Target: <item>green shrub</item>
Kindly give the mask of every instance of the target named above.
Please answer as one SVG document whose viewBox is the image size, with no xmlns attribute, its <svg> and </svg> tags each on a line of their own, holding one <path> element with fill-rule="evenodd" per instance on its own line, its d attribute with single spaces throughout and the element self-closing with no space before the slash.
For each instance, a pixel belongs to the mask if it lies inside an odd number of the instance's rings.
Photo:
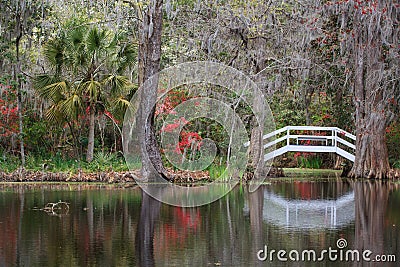
<svg viewBox="0 0 400 267">
<path fill-rule="evenodd" d="M 211 164 L 207 169 L 209 172 L 210 178 L 211 180 L 215 180 L 219 178 L 223 175 L 226 168 L 227 167 L 223 165 Z"/>
<path fill-rule="evenodd" d="M 309 157 L 301 156 L 297 157 L 298 167 L 303 168 L 317 169 L 321 168 L 322 164 L 323 163 L 321 158 L 318 156 L 312 155 L 314 156 L 307 156 Z"/>
<path fill-rule="evenodd" d="M 0 170 L 6 172 L 11 172 L 19 168 L 21 164 L 21 162 L 19 158 L 13 155 L 8 155 L 4 153 L 0 159 Z"/>
</svg>

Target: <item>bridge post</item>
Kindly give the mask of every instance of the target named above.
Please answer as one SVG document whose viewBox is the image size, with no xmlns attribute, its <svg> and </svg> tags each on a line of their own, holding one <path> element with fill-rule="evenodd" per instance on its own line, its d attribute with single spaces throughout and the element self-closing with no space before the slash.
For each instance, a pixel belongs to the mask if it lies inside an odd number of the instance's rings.
<svg viewBox="0 0 400 267">
<path fill-rule="evenodd" d="M 287 142 L 287 146 L 291 145 L 290 144 L 290 138 L 289 140 L 290 132 L 290 126 L 287 126 L 287 137 L 286 135 Z"/>
<path fill-rule="evenodd" d="M 333 140 L 336 153 L 337 155 L 337 128 L 335 128 L 334 131 L 334 140 Z"/>
</svg>

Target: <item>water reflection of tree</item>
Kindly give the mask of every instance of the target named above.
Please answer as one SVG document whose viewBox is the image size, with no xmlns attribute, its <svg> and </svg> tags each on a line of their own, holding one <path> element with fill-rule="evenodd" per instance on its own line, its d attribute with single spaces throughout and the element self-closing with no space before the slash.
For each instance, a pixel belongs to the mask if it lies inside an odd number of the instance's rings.
<svg viewBox="0 0 400 267">
<path fill-rule="evenodd" d="M 86 186 L 73 187 L 73 191 L 67 186 L 50 186 L 46 184 L 40 187 L 29 185 L 19 185 L 15 187 L 7 187 L 1 186 L 0 190 L 10 192 L 0 194 L 0 266 L 37 266 L 43 264 L 50 266 L 86 266 L 100 263 L 104 266 L 134 266 L 135 255 L 134 240 L 138 215 L 137 205 L 140 200 L 140 191 L 103 188 L 99 191 L 97 186 L 88 191 Z M 33 207 L 43 207 L 45 204 L 60 199 L 67 200 L 70 204 L 71 211 L 69 215 L 60 217 L 51 216 Z"/>
<path fill-rule="evenodd" d="M 276 262 L 269 264 L 256 259 L 256 253 L 266 243 L 270 249 L 322 249 L 335 246 L 339 233 L 349 241 L 348 249 L 362 248 L 369 249 L 377 253 L 398 253 L 395 249 L 400 247 L 399 230 L 394 224 L 400 225 L 400 213 L 396 213 L 400 199 L 400 191 L 392 192 L 393 186 L 382 182 L 351 182 L 356 195 L 356 230 L 353 240 L 354 228 L 350 226 L 333 231 L 318 229 L 295 231 L 270 224 L 263 219 L 263 212 L 266 213 L 263 191 L 282 189 L 274 184 L 261 188 L 253 193 L 246 194 L 244 188 L 237 188 L 224 198 L 209 205 L 194 209 L 165 206 L 144 194 L 140 207 L 141 191 L 128 189 L 100 189 L 84 190 L 59 188 L 37 189 L 21 196 L 24 191 L 12 189 L 13 194 L 0 194 L 0 266 L 13 266 L 19 258 L 19 265 L 39 265 L 44 262 L 49 266 L 86 266 L 90 265 L 117 266 L 150 266 L 183 265 L 190 263 L 194 266 L 220 265 L 227 266 L 275 266 Z M 60 218 L 29 209 L 36 206 L 42 207 L 46 203 L 61 199 L 71 203 L 70 215 Z M 315 195 L 329 197 L 335 192 L 339 195 L 348 191 L 350 186 L 342 181 L 335 185 L 316 187 L 309 185 Z M 287 183 L 286 189 L 297 192 L 296 184 Z M 306 265 L 300 262 L 297 266 L 320 266 L 320 262 Z M 249 213 L 247 217 L 245 204 L 247 200 Z"/>
<path fill-rule="evenodd" d="M 10 199 L 12 199 L 13 195 L 3 195 L 1 199 L 2 203 L 0 205 L 0 266 L 8 266 L 19 265 L 18 259 L 18 254 L 21 247 L 21 223 L 23 215 L 24 203 L 24 196 L 23 191 L 19 191 L 18 193 L 10 204 Z M 4 202 L 7 205 L 3 205 Z"/>
<path fill-rule="evenodd" d="M 370 181 L 366 182 L 354 182 L 355 202 L 355 240 L 354 247 L 360 251 L 365 250 L 371 250 L 374 254 L 372 255 L 381 254 L 389 254 L 395 252 L 385 251 L 384 247 L 385 225 L 385 219 L 390 189 L 389 183 L 378 181 L 373 182 Z M 355 264 L 355 266 L 364 266 L 366 263 L 360 262 Z"/>
<path fill-rule="evenodd" d="M 249 198 L 249 206 L 250 224 L 252 236 L 251 243 L 252 241 L 252 251 L 257 251 L 264 247 L 263 240 L 263 225 L 264 191 L 264 187 L 260 186 L 256 191 L 249 193 L 248 200 Z M 258 263 L 260 266 L 265 264 L 257 259 L 256 253 L 253 253 L 254 263 Z"/>
<path fill-rule="evenodd" d="M 156 200 L 143 191 L 142 192 L 142 200 L 139 221 L 138 221 L 136 237 L 136 247 L 137 265 L 142 267 L 151 266 L 155 266 L 154 253 L 154 232 L 156 221 L 160 213 L 161 202 Z"/>
</svg>

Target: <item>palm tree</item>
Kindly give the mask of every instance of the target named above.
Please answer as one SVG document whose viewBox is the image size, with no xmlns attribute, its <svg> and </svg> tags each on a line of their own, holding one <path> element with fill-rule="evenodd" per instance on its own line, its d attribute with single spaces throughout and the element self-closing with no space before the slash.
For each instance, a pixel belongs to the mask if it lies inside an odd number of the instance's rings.
<svg viewBox="0 0 400 267">
<path fill-rule="evenodd" d="M 51 40 L 44 46 L 44 55 L 52 68 L 51 72 L 36 76 L 35 86 L 40 96 L 49 101 L 51 105 L 47 111 L 47 119 L 63 123 L 67 122 L 72 131 L 71 123 L 78 120 L 79 115 L 89 116 L 88 143 L 86 157 L 87 162 L 92 161 L 94 149 L 95 118 L 97 113 L 107 110 L 120 110 L 129 105 L 129 101 L 125 99 L 132 87 L 128 78 L 122 74 L 134 61 L 136 52 L 132 45 L 128 44 L 122 34 L 116 34 L 104 29 L 100 30 L 95 27 L 79 26 L 61 33 L 59 37 Z"/>
</svg>

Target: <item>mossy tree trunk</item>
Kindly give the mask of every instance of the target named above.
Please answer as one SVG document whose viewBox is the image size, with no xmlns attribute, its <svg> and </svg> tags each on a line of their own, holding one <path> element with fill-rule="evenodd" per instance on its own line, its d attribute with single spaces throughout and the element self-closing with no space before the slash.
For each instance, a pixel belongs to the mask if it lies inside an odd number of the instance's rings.
<svg viewBox="0 0 400 267">
<path fill-rule="evenodd" d="M 162 22 L 162 10 L 163 0 L 152 0 L 143 11 L 143 16 L 139 31 L 138 71 L 138 85 L 140 87 L 151 77 L 160 71 L 161 48 Z M 155 134 L 154 123 L 154 117 L 158 86 L 158 78 L 156 78 L 142 90 L 140 111 L 143 124 L 143 131 L 141 134 L 141 145 L 140 145 L 142 157 L 142 173 L 143 177 L 148 178 L 152 174 L 153 169 L 166 178 L 166 171 L 163 165 Z"/>
</svg>

